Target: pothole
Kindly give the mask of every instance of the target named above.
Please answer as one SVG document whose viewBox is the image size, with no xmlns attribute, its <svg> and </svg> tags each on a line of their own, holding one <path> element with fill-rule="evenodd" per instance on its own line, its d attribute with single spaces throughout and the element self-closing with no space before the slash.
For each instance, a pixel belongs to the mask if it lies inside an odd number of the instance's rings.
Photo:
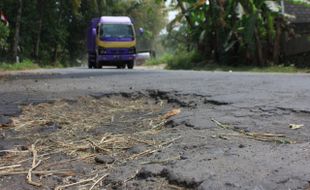
<svg viewBox="0 0 310 190">
<path fill-rule="evenodd" d="M 158 103 L 148 98 L 129 99 L 122 96 L 95 98 L 89 96 L 79 98 L 76 100 L 61 100 L 50 103 L 44 103 L 36 105 L 29 105 L 24 107 L 22 113 L 19 117 L 13 119 L 16 131 L 30 132 L 34 135 L 41 132 L 53 132 L 55 136 L 64 137 L 62 133 L 66 134 L 65 138 L 77 138 L 75 137 L 86 138 L 89 136 L 96 136 L 101 135 L 104 133 L 122 133 L 130 134 L 149 129 L 153 125 L 160 121 L 159 117 L 172 108 L 164 101 Z"/>
<path fill-rule="evenodd" d="M 62 189 L 68 186 L 88 189 L 101 177 L 110 173 L 113 169 L 132 161 L 141 159 L 158 151 L 176 141 L 179 137 L 164 138 L 160 134 L 165 132 L 168 119 L 181 113 L 180 105 L 171 103 L 164 99 L 156 99 L 139 94 L 120 94 L 98 95 L 82 97 L 75 100 L 60 100 L 48 103 L 42 103 L 35 105 L 23 106 L 21 114 L 17 117 L 12 118 L 13 123 L 5 128 L 0 128 L 2 139 L 0 145 L 3 154 L 0 155 L 0 179 L 0 186 L 5 186 L 14 189 L 27 186 L 36 186 Z M 19 184 L 13 184 L 11 180 L 5 180 L 2 176 L 14 176 L 15 180 L 24 181 Z"/>
</svg>

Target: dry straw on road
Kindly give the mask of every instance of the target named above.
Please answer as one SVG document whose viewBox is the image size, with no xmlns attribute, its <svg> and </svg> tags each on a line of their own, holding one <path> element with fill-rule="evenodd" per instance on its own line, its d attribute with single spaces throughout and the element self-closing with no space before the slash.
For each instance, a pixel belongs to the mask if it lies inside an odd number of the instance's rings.
<svg viewBox="0 0 310 190">
<path fill-rule="evenodd" d="M 63 177 L 63 182 L 53 187 L 58 190 L 74 186 L 78 186 L 87 189 L 94 189 L 99 186 L 102 182 L 114 168 L 131 160 L 137 160 L 154 153 L 170 145 L 181 137 L 169 139 L 161 139 L 156 135 L 161 133 L 167 120 L 171 117 L 180 113 L 181 109 L 172 109 L 161 103 L 156 104 L 151 100 L 143 98 L 135 100 L 129 100 L 123 97 L 105 98 L 82 97 L 75 101 L 62 100 L 51 103 L 44 103 L 37 105 L 33 105 L 25 106 L 21 115 L 13 119 L 14 129 L 18 135 L 18 139 L 26 140 L 28 144 L 22 147 L 17 147 L 11 150 L 5 150 L 6 155 L 1 157 L 0 176 L 26 174 L 27 183 L 38 187 L 45 186 L 43 178 L 54 175 L 58 175 Z M 70 164 L 84 163 L 88 165 L 94 165 L 96 170 L 86 175 L 76 172 L 74 166 L 69 168 Z M 95 165 L 94 158 L 97 154 L 113 156 L 115 160 L 112 164 L 104 165 Z M 142 144 L 147 147 L 144 151 L 134 154 L 127 152 L 130 148 Z M 79 180 L 73 183 L 65 180 L 69 176 L 77 176 Z M 33 178 L 35 174 L 41 177 Z"/>
</svg>

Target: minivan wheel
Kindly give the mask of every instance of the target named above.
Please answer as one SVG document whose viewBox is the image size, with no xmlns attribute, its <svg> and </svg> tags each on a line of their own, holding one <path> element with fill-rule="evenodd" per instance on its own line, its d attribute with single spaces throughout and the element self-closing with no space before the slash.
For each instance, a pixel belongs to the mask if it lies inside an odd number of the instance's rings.
<svg viewBox="0 0 310 190">
<path fill-rule="evenodd" d="M 134 67 L 134 61 L 128 61 L 127 64 L 128 69 L 133 69 Z"/>
<path fill-rule="evenodd" d="M 88 68 L 91 69 L 96 67 L 96 55 L 94 54 L 89 54 L 88 57 Z"/>
</svg>

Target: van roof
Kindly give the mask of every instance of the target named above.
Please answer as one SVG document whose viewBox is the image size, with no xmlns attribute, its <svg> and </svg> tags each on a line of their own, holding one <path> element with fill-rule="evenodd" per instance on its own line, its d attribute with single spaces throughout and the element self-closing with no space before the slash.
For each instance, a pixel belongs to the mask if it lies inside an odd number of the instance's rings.
<svg viewBox="0 0 310 190">
<path fill-rule="evenodd" d="M 102 16 L 100 19 L 100 23 L 112 23 L 127 24 L 132 24 L 132 22 L 130 18 L 125 16 Z"/>
</svg>

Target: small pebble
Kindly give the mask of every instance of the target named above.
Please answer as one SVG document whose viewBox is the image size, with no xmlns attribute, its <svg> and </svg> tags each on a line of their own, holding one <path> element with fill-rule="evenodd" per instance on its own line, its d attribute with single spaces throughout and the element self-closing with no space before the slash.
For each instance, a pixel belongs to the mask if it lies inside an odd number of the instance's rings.
<svg viewBox="0 0 310 190">
<path fill-rule="evenodd" d="M 113 157 L 105 155 L 98 155 L 95 157 L 95 161 L 100 164 L 112 164 L 115 160 Z"/>
<path fill-rule="evenodd" d="M 181 160 L 185 160 L 189 159 L 189 157 L 185 155 L 181 155 L 180 158 Z"/>
</svg>

